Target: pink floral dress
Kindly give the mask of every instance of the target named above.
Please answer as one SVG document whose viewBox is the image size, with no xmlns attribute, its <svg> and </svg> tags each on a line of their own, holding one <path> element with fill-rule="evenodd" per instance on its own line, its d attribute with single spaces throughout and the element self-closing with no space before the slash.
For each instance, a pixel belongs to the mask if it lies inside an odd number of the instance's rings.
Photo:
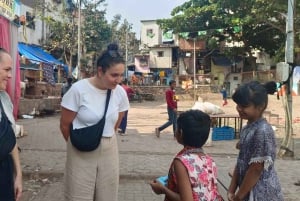
<svg viewBox="0 0 300 201">
<path fill-rule="evenodd" d="M 192 188 L 193 198 L 194 201 L 221 201 L 223 200 L 218 191 L 217 184 L 217 169 L 214 161 L 210 156 L 203 153 L 202 149 L 196 148 L 184 148 L 176 155 L 175 159 L 179 159 L 183 164 L 186 168 L 189 176 Z M 167 186 L 171 190 L 178 193 L 179 192 L 177 186 L 177 181 L 174 169 L 174 161 L 169 170 L 168 179 L 169 177 Z M 164 201 L 169 201 L 166 197 Z"/>
</svg>

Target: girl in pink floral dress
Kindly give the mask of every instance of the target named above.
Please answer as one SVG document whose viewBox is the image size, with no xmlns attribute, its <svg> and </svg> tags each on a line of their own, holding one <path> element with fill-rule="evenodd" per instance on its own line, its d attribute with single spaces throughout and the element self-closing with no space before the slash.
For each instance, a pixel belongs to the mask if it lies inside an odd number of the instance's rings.
<svg viewBox="0 0 300 201">
<path fill-rule="evenodd" d="M 215 163 L 211 157 L 203 152 L 202 148 L 209 136 L 210 126 L 211 121 L 209 115 L 198 110 L 189 110 L 189 111 L 182 113 L 177 120 L 177 127 L 176 138 L 178 142 L 185 146 L 175 157 L 169 170 L 167 186 L 165 186 L 155 180 L 150 183 L 153 191 L 157 194 L 165 194 L 165 201 L 173 201 L 177 200 L 192 201 L 221 201 L 223 200 L 218 191 L 217 184 L 217 169 Z"/>
</svg>

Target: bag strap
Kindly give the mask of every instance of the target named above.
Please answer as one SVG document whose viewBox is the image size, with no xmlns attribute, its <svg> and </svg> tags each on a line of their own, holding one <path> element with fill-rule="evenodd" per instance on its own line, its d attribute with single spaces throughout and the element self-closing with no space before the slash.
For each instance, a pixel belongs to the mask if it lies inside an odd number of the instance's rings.
<svg viewBox="0 0 300 201">
<path fill-rule="evenodd" d="M 104 113 L 103 118 L 105 118 L 107 111 L 110 99 L 111 91 L 111 89 L 108 89 L 107 91 L 107 95 L 106 100 L 105 109 Z"/>
<path fill-rule="evenodd" d="M 0 105 L 1 113 L 0 111 L 1 115 L 0 121 L 4 119 L 8 119 L 6 120 L 11 124 L 12 124 L 8 117 L 9 116 L 7 116 L 2 103 L 1 98 L 0 101 Z"/>
<path fill-rule="evenodd" d="M 0 98 L 0 105 L 1 113 L 5 116 L 7 117 L 4 109 Z"/>
</svg>

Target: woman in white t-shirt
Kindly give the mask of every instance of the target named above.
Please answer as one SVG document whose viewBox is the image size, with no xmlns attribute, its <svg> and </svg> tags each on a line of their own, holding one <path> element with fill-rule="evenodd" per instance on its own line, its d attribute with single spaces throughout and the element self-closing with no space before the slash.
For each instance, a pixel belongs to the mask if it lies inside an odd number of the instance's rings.
<svg viewBox="0 0 300 201">
<path fill-rule="evenodd" d="M 124 60 L 120 55 L 116 44 L 110 44 L 105 52 L 97 59 L 97 71 L 94 77 L 81 80 L 72 85 L 72 86 L 64 96 L 61 103 L 62 109 L 61 113 L 60 128 L 64 138 L 67 143 L 67 158 L 65 172 L 65 200 L 114 201 L 118 201 L 119 169 L 119 159 L 116 135 L 115 134 L 125 111 L 129 110 L 129 102 L 125 91 L 119 84 L 122 80 L 125 67 Z M 73 128 L 81 128 L 95 124 L 103 117 L 107 93 L 107 89 L 111 89 L 110 99 L 106 115 L 106 120 L 100 145 L 95 150 L 88 152 L 83 152 L 76 149 L 69 140 L 70 130 L 70 125 L 73 124 Z"/>
</svg>

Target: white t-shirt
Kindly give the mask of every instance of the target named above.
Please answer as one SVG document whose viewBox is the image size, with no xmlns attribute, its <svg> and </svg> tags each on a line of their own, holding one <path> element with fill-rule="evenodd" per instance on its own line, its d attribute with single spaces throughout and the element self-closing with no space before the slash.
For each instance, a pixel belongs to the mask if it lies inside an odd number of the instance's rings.
<svg viewBox="0 0 300 201">
<path fill-rule="evenodd" d="M 90 83 L 87 79 L 83 79 L 73 84 L 72 86 L 62 98 L 61 106 L 72 111 L 77 112 L 76 116 L 72 123 L 73 123 L 73 128 L 81 128 L 93 125 L 97 123 L 103 116 L 104 112 L 107 93 L 107 90 L 102 90 L 97 88 Z M 103 137 L 111 137 L 115 132 L 114 127 L 118 119 L 119 112 L 125 111 L 129 109 L 129 102 L 125 91 L 119 84 L 117 87 L 111 91 L 111 94 L 106 116 L 106 120 L 103 132 Z"/>
</svg>

